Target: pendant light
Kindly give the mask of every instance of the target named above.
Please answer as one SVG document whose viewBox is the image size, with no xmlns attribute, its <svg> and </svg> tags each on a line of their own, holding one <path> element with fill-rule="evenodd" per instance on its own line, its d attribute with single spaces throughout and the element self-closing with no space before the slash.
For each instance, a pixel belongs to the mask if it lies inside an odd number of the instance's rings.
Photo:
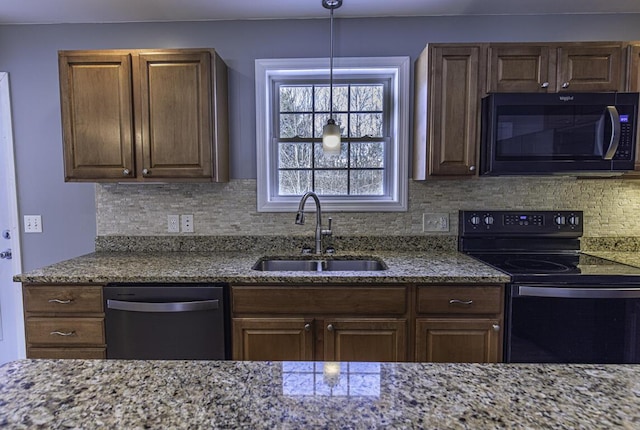
<svg viewBox="0 0 640 430">
<path fill-rule="evenodd" d="M 342 5 L 342 0 L 322 0 L 322 6 L 330 10 L 330 82 L 329 87 L 330 91 L 329 98 L 330 111 L 329 118 L 326 125 L 323 128 L 322 140 L 323 142 L 322 146 L 324 154 L 335 155 L 339 155 L 341 148 L 341 132 L 340 128 L 335 122 L 333 118 L 333 11 Z"/>
</svg>

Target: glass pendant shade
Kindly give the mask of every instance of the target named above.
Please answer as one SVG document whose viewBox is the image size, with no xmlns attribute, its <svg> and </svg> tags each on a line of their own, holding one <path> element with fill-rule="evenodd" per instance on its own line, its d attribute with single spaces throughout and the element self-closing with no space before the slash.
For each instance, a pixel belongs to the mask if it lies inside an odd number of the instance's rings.
<svg viewBox="0 0 640 430">
<path fill-rule="evenodd" d="M 339 155 L 341 148 L 341 132 L 340 128 L 333 119 L 329 119 L 327 123 L 323 128 L 322 143 L 323 141 L 322 148 L 324 153 L 330 155 Z"/>
</svg>

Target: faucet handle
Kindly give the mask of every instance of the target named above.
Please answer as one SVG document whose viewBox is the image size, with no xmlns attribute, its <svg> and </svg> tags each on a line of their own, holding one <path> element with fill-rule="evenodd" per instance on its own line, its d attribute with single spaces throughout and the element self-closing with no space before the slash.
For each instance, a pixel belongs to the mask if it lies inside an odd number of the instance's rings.
<svg viewBox="0 0 640 430">
<path fill-rule="evenodd" d="M 301 254 L 305 255 L 307 254 L 311 254 L 312 252 L 312 248 L 307 246 L 303 246 L 303 248 L 301 250 Z"/>
<path fill-rule="evenodd" d="M 332 234 L 332 219 L 330 216 L 328 219 L 328 228 L 326 229 L 322 229 L 321 234 L 327 236 L 331 236 Z"/>
</svg>

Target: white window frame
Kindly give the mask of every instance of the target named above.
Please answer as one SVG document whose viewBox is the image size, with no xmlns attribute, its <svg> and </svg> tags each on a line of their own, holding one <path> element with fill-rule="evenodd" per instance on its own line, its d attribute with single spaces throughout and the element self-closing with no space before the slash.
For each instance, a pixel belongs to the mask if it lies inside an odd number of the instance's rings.
<svg viewBox="0 0 640 430">
<path fill-rule="evenodd" d="M 379 76 L 386 75 L 391 76 L 390 136 L 391 144 L 388 164 L 384 168 L 392 170 L 388 196 L 320 196 L 323 210 L 334 212 L 379 212 L 406 211 L 408 206 L 408 174 L 410 57 L 344 57 L 334 59 L 334 79 L 347 78 L 351 74 Z M 257 212 L 296 212 L 301 196 L 278 196 L 273 168 L 277 170 L 277 156 L 272 152 L 273 124 L 273 116 L 278 112 L 273 112 L 274 80 L 290 77 L 316 76 L 320 73 L 329 76 L 329 62 L 327 58 L 311 58 L 307 59 L 256 59 L 255 64 L 257 165 Z"/>
</svg>

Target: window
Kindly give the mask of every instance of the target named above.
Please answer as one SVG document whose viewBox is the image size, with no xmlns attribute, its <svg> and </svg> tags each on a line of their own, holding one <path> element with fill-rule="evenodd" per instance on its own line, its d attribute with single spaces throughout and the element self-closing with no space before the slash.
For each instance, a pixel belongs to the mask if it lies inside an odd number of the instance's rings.
<svg viewBox="0 0 640 430">
<path fill-rule="evenodd" d="M 409 57 L 386 57 L 382 58 L 339 58 L 334 60 L 333 117 L 342 130 L 341 154 L 328 156 L 322 152 L 322 129 L 329 116 L 329 102 L 328 63 L 327 59 L 271 60 L 256 60 L 258 211 L 295 211 L 301 195 L 308 191 L 314 191 L 320 196 L 324 209 L 330 211 L 403 211 L 407 209 L 407 173 Z"/>
</svg>

